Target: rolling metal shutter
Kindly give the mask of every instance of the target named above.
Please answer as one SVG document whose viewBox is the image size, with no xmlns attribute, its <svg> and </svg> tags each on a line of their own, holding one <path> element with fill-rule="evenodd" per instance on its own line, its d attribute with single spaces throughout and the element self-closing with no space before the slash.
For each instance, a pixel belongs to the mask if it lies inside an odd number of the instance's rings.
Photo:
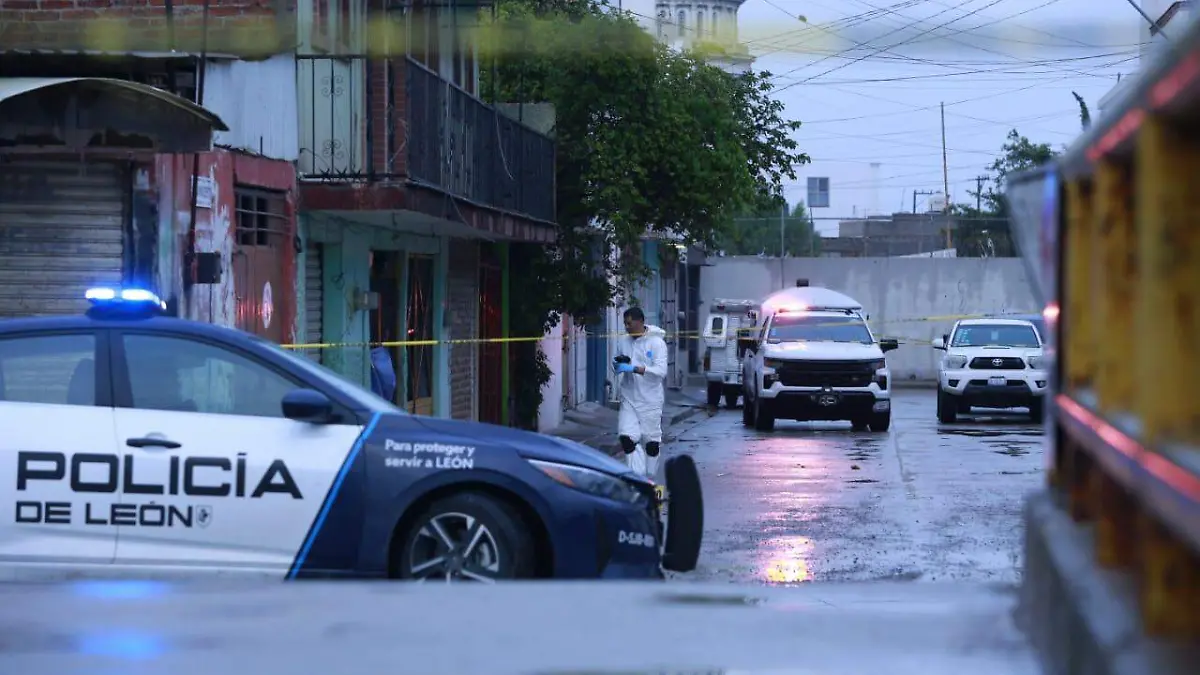
<svg viewBox="0 0 1200 675">
<path fill-rule="evenodd" d="M 88 287 L 122 283 L 126 182 L 124 171 L 111 164 L 76 161 L 52 162 L 23 162 L 0 162 L 0 318 L 25 316 L 82 314 L 88 307 L 83 295 Z"/>
<path fill-rule="evenodd" d="M 322 342 L 322 328 L 323 290 L 322 275 L 323 268 L 322 259 L 323 247 L 319 244 L 309 243 L 306 250 L 305 261 L 305 326 L 304 341 L 309 344 Z M 323 350 L 318 349 L 304 350 L 305 354 L 321 364 Z"/>
</svg>

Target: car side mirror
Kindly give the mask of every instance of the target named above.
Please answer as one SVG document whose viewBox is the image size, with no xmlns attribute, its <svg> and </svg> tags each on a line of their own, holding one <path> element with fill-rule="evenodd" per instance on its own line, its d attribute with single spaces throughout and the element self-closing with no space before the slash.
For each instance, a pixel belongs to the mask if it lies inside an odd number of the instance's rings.
<svg viewBox="0 0 1200 675">
<path fill-rule="evenodd" d="M 945 350 L 946 346 L 945 339 L 940 337 L 936 338 L 932 341 L 932 348 L 939 350 Z"/>
<path fill-rule="evenodd" d="M 898 339 L 894 338 L 884 338 L 879 340 L 879 346 L 882 352 L 884 353 L 898 349 L 899 345 Z"/>
<path fill-rule="evenodd" d="M 287 393 L 282 400 L 282 410 L 285 417 L 296 421 L 320 424 L 329 421 L 333 415 L 333 403 L 325 394 L 312 389 L 300 388 Z"/>
</svg>

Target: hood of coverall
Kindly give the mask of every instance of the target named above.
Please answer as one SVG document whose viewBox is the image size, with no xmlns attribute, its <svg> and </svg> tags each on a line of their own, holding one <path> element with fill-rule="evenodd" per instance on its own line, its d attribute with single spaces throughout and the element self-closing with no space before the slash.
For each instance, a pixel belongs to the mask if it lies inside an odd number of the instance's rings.
<svg viewBox="0 0 1200 675">
<path fill-rule="evenodd" d="M 629 373 L 622 376 L 621 391 L 623 398 L 641 412 L 651 412 L 657 410 L 660 414 L 665 402 L 664 379 L 656 377 Z M 622 337 L 622 351 L 630 355 L 634 366 L 651 366 L 656 356 L 652 347 L 653 338 L 662 339 L 666 334 L 665 330 L 655 325 L 646 325 L 644 334 L 637 337 L 627 334 Z"/>
<path fill-rule="evenodd" d="M 630 340 L 636 340 L 642 337 L 663 337 L 667 334 L 665 330 L 655 325 L 645 325 L 643 335 L 635 337 L 627 334 Z"/>
</svg>

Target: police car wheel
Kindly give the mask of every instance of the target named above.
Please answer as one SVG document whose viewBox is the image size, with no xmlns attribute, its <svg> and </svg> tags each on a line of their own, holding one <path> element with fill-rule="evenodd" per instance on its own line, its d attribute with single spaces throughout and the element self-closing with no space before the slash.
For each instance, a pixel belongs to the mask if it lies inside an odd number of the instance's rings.
<svg viewBox="0 0 1200 675">
<path fill-rule="evenodd" d="M 439 500 L 433 504 L 418 518 L 405 536 L 398 563 L 398 576 L 420 582 L 476 582 L 491 583 L 503 579 L 532 578 L 535 574 L 535 543 L 528 526 L 514 509 L 494 497 L 472 492 L 463 492 Z"/>
</svg>

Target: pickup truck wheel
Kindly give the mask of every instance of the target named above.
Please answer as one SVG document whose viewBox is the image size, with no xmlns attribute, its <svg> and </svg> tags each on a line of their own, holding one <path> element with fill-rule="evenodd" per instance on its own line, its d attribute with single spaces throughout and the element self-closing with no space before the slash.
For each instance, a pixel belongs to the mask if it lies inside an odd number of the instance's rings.
<svg viewBox="0 0 1200 675">
<path fill-rule="evenodd" d="M 720 383 L 710 383 L 707 386 L 707 403 L 709 407 L 715 407 L 719 405 L 722 393 L 722 387 Z"/>
<path fill-rule="evenodd" d="M 954 396 L 947 394 L 939 389 L 937 397 L 937 416 L 939 422 L 947 424 L 953 423 L 957 420 L 958 404 Z"/>
<path fill-rule="evenodd" d="M 744 426 L 749 427 L 753 426 L 754 422 L 754 408 L 748 396 L 743 395 L 742 418 L 742 422 Z"/>
<path fill-rule="evenodd" d="M 755 400 L 754 411 L 754 426 L 755 430 L 765 432 L 773 431 L 775 422 L 775 418 L 767 408 L 767 406 L 761 398 Z"/>
<path fill-rule="evenodd" d="M 1045 403 L 1043 398 L 1037 398 L 1032 401 L 1029 406 L 1031 418 L 1034 423 L 1040 424 L 1044 421 Z"/>
<path fill-rule="evenodd" d="M 891 418 L 890 411 L 886 412 L 872 413 L 869 423 L 870 431 L 877 432 L 885 432 L 889 431 Z"/>
</svg>

